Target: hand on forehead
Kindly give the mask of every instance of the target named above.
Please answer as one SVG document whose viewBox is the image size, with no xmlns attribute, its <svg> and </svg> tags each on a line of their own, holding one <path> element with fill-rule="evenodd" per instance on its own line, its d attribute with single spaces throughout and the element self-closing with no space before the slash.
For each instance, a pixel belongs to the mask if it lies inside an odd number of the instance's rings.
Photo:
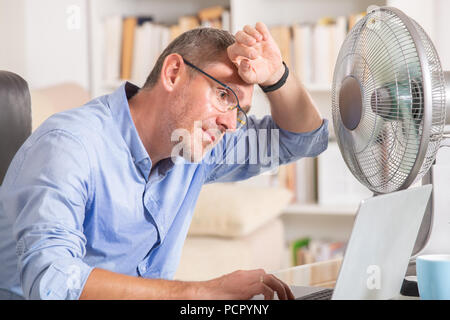
<svg viewBox="0 0 450 320">
<path fill-rule="evenodd" d="M 239 75 L 237 67 L 230 60 L 227 55 L 225 55 L 215 63 L 208 65 L 204 70 L 216 78 L 220 81 L 232 88 L 239 97 L 239 98 L 243 97 L 245 91 L 251 90 L 253 88 L 253 84 L 249 84 L 242 79 Z"/>
<path fill-rule="evenodd" d="M 238 69 L 238 74 L 246 83 L 253 84 L 264 84 L 272 81 L 276 78 L 283 67 L 281 52 L 266 26 L 259 21 L 254 27 L 247 25 L 235 34 L 236 42 L 227 48 L 227 53 L 229 58 Z"/>
<path fill-rule="evenodd" d="M 243 59 L 256 59 L 258 56 L 258 46 L 260 42 L 266 41 L 270 39 L 270 33 L 266 26 L 263 23 L 259 22 L 253 27 L 249 25 L 244 26 L 243 30 L 238 31 L 235 36 L 236 40 L 236 45 L 231 48 L 229 47 L 228 53 L 230 60 L 238 66 L 239 66 Z"/>
</svg>

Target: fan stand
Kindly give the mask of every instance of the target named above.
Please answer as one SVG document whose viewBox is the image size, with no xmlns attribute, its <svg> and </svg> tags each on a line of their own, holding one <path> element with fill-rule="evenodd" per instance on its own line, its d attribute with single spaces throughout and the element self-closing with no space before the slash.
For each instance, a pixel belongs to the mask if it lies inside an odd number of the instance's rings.
<svg viewBox="0 0 450 320">
<path fill-rule="evenodd" d="M 433 183 L 433 189 L 424 219 L 422 223 L 416 243 L 412 258 L 415 260 L 415 257 L 421 254 L 438 253 L 450 253 L 450 198 L 448 194 L 449 190 L 450 170 L 450 162 L 440 159 L 447 155 L 446 159 L 450 159 L 450 148 L 444 148 L 438 151 L 435 161 L 428 172 L 422 180 L 423 184 Z M 446 146 L 450 146 L 450 139 L 446 139 Z"/>
<path fill-rule="evenodd" d="M 433 163 L 429 170 L 422 179 L 422 185 L 429 184 L 433 184 L 433 189 L 416 240 L 413 251 L 400 294 L 407 296 L 419 296 L 417 282 L 416 278 L 409 278 L 416 275 L 416 258 L 421 255 L 426 254 L 450 254 L 450 198 L 448 194 L 450 185 L 450 128 L 446 128 L 439 150 Z M 444 75 L 446 86 L 446 116 L 445 123 L 450 126 L 450 71 L 444 71 Z"/>
<path fill-rule="evenodd" d="M 415 267 L 415 261 L 416 257 L 423 254 L 440 253 L 450 253 L 450 198 L 448 195 L 450 184 L 450 127 L 444 127 L 443 139 L 432 166 L 422 179 L 422 184 L 432 184 L 433 188 L 429 203 L 426 210 L 416 241 L 411 259 L 409 271 L 416 276 Z M 446 103 L 446 116 L 445 121 L 446 125 L 450 125 L 450 71 L 444 71 Z"/>
<path fill-rule="evenodd" d="M 450 177 L 450 137 L 446 135 L 446 139 L 441 144 L 441 148 L 437 154 L 434 162 L 430 169 L 422 179 L 422 184 L 432 184 L 433 188 L 428 205 L 423 218 L 415 244 L 406 275 L 407 277 L 412 276 L 416 276 L 416 258 L 421 255 L 426 254 L 450 254 L 450 199 L 449 195 Z M 405 280 L 402 289 L 402 294 L 409 296 L 418 296 L 417 282 Z"/>
</svg>

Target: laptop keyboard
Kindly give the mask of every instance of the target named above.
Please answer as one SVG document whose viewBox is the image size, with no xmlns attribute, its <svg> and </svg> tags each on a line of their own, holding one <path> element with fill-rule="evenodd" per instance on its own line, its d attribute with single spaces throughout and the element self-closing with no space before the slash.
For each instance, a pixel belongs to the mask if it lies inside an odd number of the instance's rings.
<svg viewBox="0 0 450 320">
<path fill-rule="evenodd" d="M 333 289 L 325 289 L 306 295 L 296 298 L 296 300 L 331 300 Z"/>
</svg>

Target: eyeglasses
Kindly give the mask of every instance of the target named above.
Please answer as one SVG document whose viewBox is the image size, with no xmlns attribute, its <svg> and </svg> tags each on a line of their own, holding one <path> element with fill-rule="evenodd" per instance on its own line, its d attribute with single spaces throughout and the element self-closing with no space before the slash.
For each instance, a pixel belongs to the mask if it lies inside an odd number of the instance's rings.
<svg viewBox="0 0 450 320">
<path fill-rule="evenodd" d="M 212 99 L 214 107 L 221 112 L 228 112 L 237 109 L 236 130 L 240 129 L 243 125 L 248 125 L 248 119 L 245 111 L 240 107 L 239 100 L 236 94 L 229 86 L 218 80 L 183 58 L 183 61 L 189 66 L 198 71 L 212 80 L 221 85 L 221 87 L 216 88 L 213 90 L 211 99 Z"/>
</svg>

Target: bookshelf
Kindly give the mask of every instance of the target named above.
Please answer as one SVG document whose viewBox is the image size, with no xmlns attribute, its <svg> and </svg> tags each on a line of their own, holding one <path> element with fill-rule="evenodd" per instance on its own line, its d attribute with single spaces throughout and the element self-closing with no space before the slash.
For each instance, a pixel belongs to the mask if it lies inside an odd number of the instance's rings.
<svg viewBox="0 0 450 320">
<path fill-rule="evenodd" d="M 309 215 L 324 216 L 338 216 L 352 217 L 356 214 L 358 206 L 350 204 L 344 205 L 337 205 L 307 204 L 291 204 L 282 212 L 286 215 L 297 216 Z"/>
<path fill-rule="evenodd" d="M 104 47 L 103 49 L 105 35 L 104 26 L 105 19 L 112 16 L 149 16 L 153 18 L 153 23 L 170 26 L 177 23 L 178 19 L 183 16 L 192 15 L 196 15 L 199 10 L 218 5 L 226 8 L 230 6 L 229 0 L 190 0 L 186 1 L 182 0 L 86 0 L 88 4 L 87 16 L 89 21 L 88 26 L 89 49 L 91 61 L 89 66 L 90 72 L 90 90 L 92 96 L 97 96 L 109 93 L 120 85 L 123 81 L 119 79 L 111 81 L 104 81 Z"/>
<path fill-rule="evenodd" d="M 104 52 L 102 47 L 104 36 L 103 24 L 106 18 L 113 15 L 132 16 L 152 16 L 154 22 L 169 25 L 174 25 L 179 17 L 187 15 L 194 15 L 201 9 L 218 5 L 230 9 L 230 28 L 233 33 L 242 28 L 247 24 L 254 24 L 258 21 L 264 21 L 269 27 L 280 26 L 290 26 L 296 23 L 314 23 L 324 17 L 336 17 L 364 11 L 371 4 L 383 5 L 386 1 L 376 0 L 283 0 L 278 1 L 260 0 L 241 1 L 237 0 L 185 0 L 86 0 L 87 5 L 89 54 L 90 58 L 90 76 L 89 80 L 92 97 L 107 93 L 121 82 L 106 82 L 102 79 L 103 75 L 102 69 Z M 306 85 L 310 92 L 319 94 L 330 93 L 331 83 L 307 83 Z"/>
</svg>

